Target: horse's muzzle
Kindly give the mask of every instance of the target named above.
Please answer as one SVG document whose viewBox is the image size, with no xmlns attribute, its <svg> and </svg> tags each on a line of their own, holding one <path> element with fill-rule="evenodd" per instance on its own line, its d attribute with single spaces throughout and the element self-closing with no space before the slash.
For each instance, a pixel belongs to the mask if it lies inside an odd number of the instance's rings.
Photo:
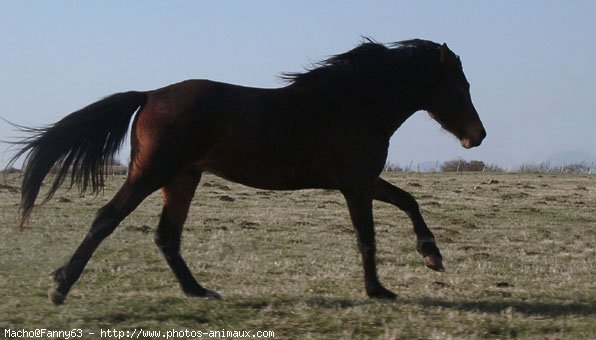
<svg viewBox="0 0 596 340">
<path fill-rule="evenodd" d="M 465 137 L 461 138 L 460 141 L 461 144 L 464 148 L 468 149 L 479 146 L 487 135 L 486 131 L 481 123 L 477 123 L 470 128 L 468 130 Z"/>
</svg>

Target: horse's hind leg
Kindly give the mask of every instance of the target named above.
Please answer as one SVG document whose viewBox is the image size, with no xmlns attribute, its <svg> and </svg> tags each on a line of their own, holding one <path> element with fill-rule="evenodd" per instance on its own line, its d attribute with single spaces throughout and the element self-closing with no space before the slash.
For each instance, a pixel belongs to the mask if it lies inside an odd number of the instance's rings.
<svg viewBox="0 0 596 340">
<path fill-rule="evenodd" d="M 191 201 L 201 178 L 201 172 L 194 170 L 187 170 L 183 173 L 178 175 L 165 186 L 162 189 L 164 204 L 156 235 L 155 242 L 164 254 L 165 258 L 178 280 L 184 293 L 190 296 L 195 296 L 209 298 L 220 298 L 219 294 L 215 292 L 204 288 L 196 281 L 184 260 L 180 254 L 181 235 L 184 223 L 187 217 Z"/>
<path fill-rule="evenodd" d="M 363 265 L 366 292 L 370 297 L 386 299 L 394 299 L 396 295 L 384 287 L 379 281 L 376 268 L 376 249 L 374 223 L 372 208 L 372 199 L 370 190 L 360 190 L 342 191 L 347 203 L 351 219 L 357 235 L 359 249 L 361 253 Z"/>
<path fill-rule="evenodd" d="M 426 266 L 434 270 L 443 271 L 442 256 L 436 244 L 434 236 L 427 226 L 420 212 L 418 204 L 411 194 L 391 184 L 378 177 L 374 185 L 374 191 L 373 195 L 374 199 L 382 201 L 396 206 L 407 214 L 411 220 L 413 224 L 414 231 L 417 237 L 417 244 L 416 249 L 424 258 Z"/>
<path fill-rule="evenodd" d="M 66 264 L 55 271 L 53 275 L 55 286 L 49 292 L 49 298 L 55 304 L 62 304 L 72 286 L 79 278 L 85 266 L 91 257 L 93 253 L 104 239 L 111 234 L 121 221 L 137 207 L 139 203 L 153 191 L 145 186 L 135 186 L 128 179 L 122 187 L 109 203 L 99 210 L 94 220 L 90 229 L 82 242 L 76 250 L 72 257 Z"/>
</svg>

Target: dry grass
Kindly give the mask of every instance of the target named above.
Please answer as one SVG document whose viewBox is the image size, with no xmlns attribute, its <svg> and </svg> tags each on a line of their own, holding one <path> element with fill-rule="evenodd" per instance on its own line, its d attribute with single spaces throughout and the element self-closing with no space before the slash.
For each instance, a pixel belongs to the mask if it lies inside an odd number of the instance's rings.
<svg viewBox="0 0 596 340">
<path fill-rule="evenodd" d="M 343 199 L 337 192 L 323 191 L 274 192 L 250 189 L 205 175 L 191 211 L 184 236 L 183 255 L 202 284 L 223 294 L 224 301 L 209 301 L 184 297 L 158 249 L 153 244 L 153 232 L 160 210 L 161 199 L 157 193 L 147 200 L 101 245 L 63 307 L 52 306 L 47 300 L 48 275 L 69 257 L 84 235 L 96 210 L 106 202 L 123 179 L 111 179 L 107 193 L 94 199 L 63 191 L 44 207 L 35 210 L 29 231 L 21 232 L 15 227 L 18 196 L 14 177 L 0 187 L 2 226 L 0 233 L 0 289 L 3 299 L 0 309 L 0 328 L 22 329 L 47 328 L 58 330 L 76 328 L 98 332 L 100 328 L 165 330 L 178 329 L 275 331 L 275 338 L 378 338 L 382 339 L 447 338 L 593 338 L 596 333 L 595 243 L 596 239 L 596 176 L 461 173 L 457 174 L 385 174 L 386 179 L 411 192 L 419 201 L 430 228 L 434 230 L 444 255 L 447 272 L 438 273 L 425 269 L 414 249 L 414 237 L 406 215 L 390 205 L 375 203 L 381 281 L 400 296 L 394 303 L 369 300 L 364 294 L 359 257 Z"/>
</svg>

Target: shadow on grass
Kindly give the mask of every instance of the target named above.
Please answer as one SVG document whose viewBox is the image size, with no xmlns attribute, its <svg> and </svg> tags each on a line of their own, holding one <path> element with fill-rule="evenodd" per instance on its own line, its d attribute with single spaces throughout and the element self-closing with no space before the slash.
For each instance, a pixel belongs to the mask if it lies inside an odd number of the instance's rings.
<svg viewBox="0 0 596 340">
<path fill-rule="evenodd" d="M 198 299 L 180 298 L 159 298 L 152 301 L 145 299 L 136 299 L 128 300 L 126 306 L 115 307 L 110 310 L 84 317 L 85 321 L 98 322 L 113 325 L 151 321 L 161 322 L 170 321 L 196 324 L 229 323 L 240 323 L 252 318 L 262 310 L 273 309 L 279 316 L 288 314 L 294 305 L 305 305 L 314 309 L 346 309 L 370 306 L 384 305 L 390 309 L 406 305 L 417 306 L 423 308 L 442 308 L 463 311 L 499 314 L 509 308 L 529 316 L 538 316 L 555 317 L 576 315 L 581 316 L 589 316 L 596 315 L 596 304 L 593 300 L 585 303 L 552 303 L 513 301 L 509 300 L 499 301 L 490 301 L 484 300 L 474 301 L 425 298 L 415 299 L 399 298 L 394 301 L 387 301 L 363 298 L 359 299 L 353 299 L 334 297 L 313 296 L 302 298 L 289 298 L 261 297 L 234 299 L 221 301 L 210 301 Z"/>
<path fill-rule="evenodd" d="M 516 311 L 527 315 L 548 316 L 553 317 L 571 315 L 580 315 L 585 316 L 596 315 L 596 301 L 588 301 L 585 303 L 561 303 L 514 301 L 509 300 L 499 301 L 472 301 L 458 300 L 452 301 L 439 299 L 425 298 L 408 300 L 398 299 L 397 303 L 405 303 L 417 305 L 424 307 L 439 307 L 459 310 L 489 313 L 500 313 L 507 308 L 511 308 Z"/>
<path fill-rule="evenodd" d="M 291 306 L 300 304 L 304 304 L 312 308 L 333 309 L 343 309 L 372 304 L 376 303 L 376 301 L 371 299 L 355 300 L 354 299 L 330 297 L 313 296 L 311 297 L 302 299 L 298 298 L 244 298 L 232 304 L 236 307 L 244 309 L 253 309 L 257 310 L 266 308 L 270 306 L 275 307 Z"/>
<path fill-rule="evenodd" d="M 196 324 L 205 324 L 211 321 L 208 316 L 208 310 L 214 306 L 211 304 L 196 304 L 196 308 L 183 308 L 188 306 L 188 301 L 196 301 L 183 298 L 136 298 L 126 299 L 125 303 L 117 304 L 110 304 L 110 309 L 101 309 L 81 316 L 84 321 L 93 323 L 97 322 L 108 325 L 116 325 L 149 321 L 162 322 L 174 320 Z"/>
<path fill-rule="evenodd" d="M 393 301 L 370 299 L 350 299 L 330 297 L 314 297 L 303 300 L 274 301 L 273 305 L 286 304 L 304 303 L 311 307 L 318 308 L 338 308 L 342 309 L 367 305 L 382 303 L 390 305 L 411 304 L 427 308 L 432 307 L 439 307 L 458 310 L 488 313 L 502 313 L 506 308 L 511 308 L 515 311 L 529 315 L 556 317 L 556 316 L 577 315 L 585 316 L 596 315 L 596 301 L 587 301 L 584 303 L 560 303 L 538 302 L 514 301 L 510 300 L 498 301 L 476 300 L 472 301 L 460 300 L 451 301 L 447 300 L 430 298 L 412 299 L 405 299 L 399 298 Z"/>
<path fill-rule="evenodd" d="M 428 298 L 414 299 L 407 299 L 399 298 L 393 301 L 370 299 L 365 298 L 361 299 L 353 299 L 333 297 L 326 297 L 317 296 L 303 299 L 246 299 L 233 305 L 240 308 L 260 309 L 270 306 L 276 307 L 300 304 L 305 304 L 312 308 L 331 309 L 344 309 L 381 303 L 389 305 L 402 305 L 404 304 L 415 305 L 425 308 L 439 307 L 443 308 L 466 311 L 499 314 L 509 308 L 521 313 L 528 315 L 553 317 L 571 315 L 589 316 L 596 315 L 596 301 L 587 301 L 584 303 L 561 303 L 506 300 L 500 301 L 476 300 L 472 301 L 462 300 L 456 300 L 452 301 L 448 300 Z"/>
<path fill-rule="evenodd" d="M 163 322 L 173 320 L 184 322 L 189 322 L 195 324 L 206 324 L 210 322 L 210 319 L 199 314 L 190 312 L 173 310 L 169 311 L 158 311 L 160 312 L 141 310 L 136 311 L 116 312 L 111 312 L 99 313 L 82 317 L 87 322 L 101 322 L 106 325 L 116 325 L 134 322 L 142 322 L 150 320 L 158 322 Z"/>
</svg>

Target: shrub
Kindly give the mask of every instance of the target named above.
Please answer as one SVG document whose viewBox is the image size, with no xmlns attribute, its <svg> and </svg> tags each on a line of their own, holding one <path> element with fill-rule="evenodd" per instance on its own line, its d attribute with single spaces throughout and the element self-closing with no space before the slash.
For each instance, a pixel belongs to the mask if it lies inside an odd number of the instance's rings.
<svg viewBox="0 0 596 340">
<path fill-rule="evenodd" d="M 443 172 L 454 172 L 471 171 L 475 171 L 479 172 L 482 171 L 501 172 L 504 170 L 496 165 L 488 164 L 482 161 L 474 160 L 468 161 L 461 159 L 457 159 L 453 160 L 447 161 L 441 165 L 440 170 Z"/>
</svg>

